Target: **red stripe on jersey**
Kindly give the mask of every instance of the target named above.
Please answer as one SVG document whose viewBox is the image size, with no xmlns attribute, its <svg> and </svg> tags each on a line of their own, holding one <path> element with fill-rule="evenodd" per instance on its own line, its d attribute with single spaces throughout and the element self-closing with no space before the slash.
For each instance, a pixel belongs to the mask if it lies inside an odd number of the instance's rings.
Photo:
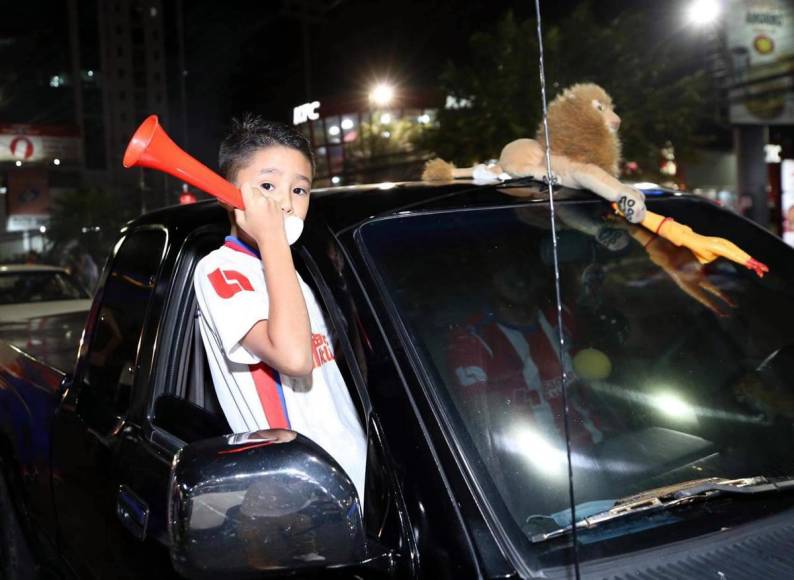
<svg viewBox="0 0 794 580">
<path fill-rule="evenodd" d="M 264 441 L 262 442 L 254 443 L 236 448 L 219 451 L 218 454 L 227 454 L 243 452 L 252 449 L 270 445 L 274 443 L 274 441 Z"/>
<path fill-rule="evenodd" d="M 275 375 L 275 371 L 263 363 L 259 363 L 255 365 L 249 365 L 249 369 L 255 384 L 256 389 L 270 429 L 281 428 L 286 429 L 290 428 L 285 410 L 282 405 L 282 400 L 279 394 L 279 387 Z"/>
<path fill-rule="evenodd" d="M 555 380 L 560 378 L 561 371 L 558 354 L 559 350 L 559 343 L 552 343 L 541 327 L 537 331 L 528 335 L 523 335 L 528 344 L 530 356 L 535 364 L 542 381 L 546 381 Z M 552 331 L 557 332 L 556 326 Z"/>
<path fill-rule="evenodd" d="M 234 270 L 226 270 L 216 269 L 207 276 L 209 280 L 219 297 L 226 299 L 233 297 L 237 293 L 243 291 L 254 291 L 253 287 L 248 279 L 242 274 Z"/>
</svg>

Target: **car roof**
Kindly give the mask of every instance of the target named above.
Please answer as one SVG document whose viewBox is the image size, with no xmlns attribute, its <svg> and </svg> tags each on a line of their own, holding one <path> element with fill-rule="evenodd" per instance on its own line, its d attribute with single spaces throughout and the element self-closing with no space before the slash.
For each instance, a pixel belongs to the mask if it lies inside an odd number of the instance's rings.
<svg viewBox="0 0 794 580">
<path fill-rule="evenodd" d="M 67 272 L 65 268 L 41 264 L 0 264 L 0 273 L 38 272 L 55 271 L 65 273 Z"/>
<path fill-rule="evenodd" d="M 452 182 L 387 182 L 372 184 L 323 188 L 312 191 L 311 207 L 308 219 L 320 214 L 332 231 L 338 232 L 375 217 L 432 210 L 479 207 L 526 202 L 548 202 L 548 193 L 546 184 L 528 180 L 515 180 L 504 183 L 487 183 L 468 180 L 456 180 Z M 134 226 L 155 224 L 191 230 L 202 225 L 227 223 L 226 212 L 213 198 L 193 204 L 174 206 L 155 211 L 137 218 L 127 225 Z M 561 187 L 555 190 L 555 201 L 579 200 L 583 201 L 604 200 L 591 192 Z M 683 195 L 679 192 L 657 188 L 653 195 L 661 197 Z"/>
</svg>

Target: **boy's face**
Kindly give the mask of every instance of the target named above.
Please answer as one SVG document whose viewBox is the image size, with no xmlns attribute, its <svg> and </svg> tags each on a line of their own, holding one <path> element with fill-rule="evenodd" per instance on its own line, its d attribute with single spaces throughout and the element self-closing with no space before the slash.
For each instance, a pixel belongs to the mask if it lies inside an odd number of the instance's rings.
<svg viewBox="0 0 794 580">
<path fill-rule="evenodd" d="M 311 165 L 308 159 L 299 151 L 289 147 L 274 145 L 257 151 L 251 156 L 249 163 L 241 168 L 238 172 L 234 183 L 238 188 L 247 182 L 276 198 L 279 202 L 283 211 L 304 220 L 308 211 L 312 176 Z"/>
</svg>

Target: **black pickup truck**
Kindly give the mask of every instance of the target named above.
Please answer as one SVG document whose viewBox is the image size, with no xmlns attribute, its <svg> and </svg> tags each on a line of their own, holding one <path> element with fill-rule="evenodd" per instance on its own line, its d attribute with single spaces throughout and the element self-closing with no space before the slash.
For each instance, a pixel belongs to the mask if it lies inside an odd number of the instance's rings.
<svg viewBox="0 0 794 580">
<path fill-rule="evenodd" d="M 293 247 L 297 268 L 315 292 L 332 330 L 336 357 L 369 437 L 364 505 L 348 477 L 320 447 L 301 435 L 267 432 L 231 434 L 217 403 L 197 328 L 192 276 L 198 259 L 221 244 L 228 229 L 225 213 L 214 201 L 166 209 L 139 218 L 125 227 L 105 268 L 70 369 L 59 369 L 11 344 L 0 345 L 0 573 L 10 578 L 57 577 L 91 578 L 300 576 L 464 578 L 572 578 L 576 567 L 585 578 L 789 578 L 794 576 L 794 382 L 794 251 L 759 227 L 703 199 L 664 191 L 647 191 L 649 208 L 704 233 L 728 238 L 771 268 L 764 278 L 723 258 L 703 267 L 690 252 L 614 217 L 606 203 L 582 191 L 558 191 L 556 239 L 552 237 L 549 200 L 536 183 L 488 185 L 464 182 L 432 187 L 425 184 L 380 184 L 315 192 L 303 237 Z M 567 387 L 567 414 L 562 401 L 562 379 Z M 559 268 L 559 304 L 553 280 Z M 559 321 L 566 339 L 559 349 Z"/>
</svg>

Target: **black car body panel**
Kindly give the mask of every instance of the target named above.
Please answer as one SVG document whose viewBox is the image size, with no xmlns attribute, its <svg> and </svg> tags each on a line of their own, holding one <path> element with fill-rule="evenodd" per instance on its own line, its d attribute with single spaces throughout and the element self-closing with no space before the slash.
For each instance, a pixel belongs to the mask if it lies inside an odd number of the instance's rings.
<svg viewBox="0 0 794 580">
<path fill-rule="evenodd" d="M 172 466 L 181 447 L 225 432 L 223 421 L 212 415 L 210 403 L 169 407 L 168 400 L 184 400 L 202 364 L 192 357 L 194 305 L 192 275 L 197 259 L 220 244 L 229 227 L 225 211 L 213 201 L 155 211 L 128 224 L 102 275 L 74 368 L 57 370 L 11 346 L 0 345 L 0 452 L 9 480 L 18 488 L 19 508 L 40 557 L 52 560 L 79 578 L 173 576 L 168 514 Z M 433 384 L 362 245 L 358 226 L 391 217 L 548 203 L 541 184 L 519 183 L 498 186 L 461 182 L 447 185 L 385 184 L 314 192 L 303 236 L 293 248 L 299 272 L 311 284 L 336 336 L 335 352 L 368 432 L 367 500 L 363 512 L 367 541 L 376 564 L 359 563 L 358 575 L 440 578 L 531 576 L 543 569 L 547 578 L 571 573 L 570 549 L 564 545 L 555 552 L 560 558 L 529 561 L 515 545 L 473 474 L 459 437 L 452 433 L 433 392 Z M 794 281 L 793 252 L 752 223 L 730 215 L 741 244 L 752 256 L 768 260 L 771 269 Z M 590 560 L 587 577 L 607 577 L 608 570 L 622 566 L 627 578 L 658 556 L 659 546 L 652 543 L 632 560 Z M 709 202 L 672 192 L 662 192 L 650 202 L 685 222 L 689 208 Z M 121 340 L 127 356 L 112 372 L 113 392 L 99 392 L 98 383 L 110 372 L 103 361 L 102 341 Z M 791 512 L 768 513 L 775 520 L 768 529 L 775 554 L 791 543 Z M 680 566 L 665 577 L 713 577 L 720 561 L 713 558 L 698 568 L 693 550 L 686 574 Z M 586 192 L 561 189 L 554 198 L 561 204 L 607 205 Z M 729 579 L 746 561 L 727 562 L 721 570 Z M 719 223 L 710 231 L 707 224 L 699 233 L 726 236 Z M 746 537 L 726 538 L 746 550 Z M 135 244 L 135 253 L 124 254 L 126 239 Z M 136 321 L 111 321 L 135 313 Z M 121 312 L 108 304 L 127 304 Z M 113 323 L 122 330 L 114 340 Z"/>
</svg>

